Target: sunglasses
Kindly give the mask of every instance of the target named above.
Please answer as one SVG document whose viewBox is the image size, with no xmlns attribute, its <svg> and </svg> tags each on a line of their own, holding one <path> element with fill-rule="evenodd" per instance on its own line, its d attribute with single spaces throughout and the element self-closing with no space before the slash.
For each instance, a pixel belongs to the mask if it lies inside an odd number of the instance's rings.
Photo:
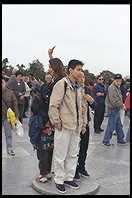
<svg viewBox="0 0 132 198">
<path fill-rule="evenodd" d="M 100 80 L 105 80 L 103 78 L 99 78 L 101 79 L 97 79 Z"/>
</svg>

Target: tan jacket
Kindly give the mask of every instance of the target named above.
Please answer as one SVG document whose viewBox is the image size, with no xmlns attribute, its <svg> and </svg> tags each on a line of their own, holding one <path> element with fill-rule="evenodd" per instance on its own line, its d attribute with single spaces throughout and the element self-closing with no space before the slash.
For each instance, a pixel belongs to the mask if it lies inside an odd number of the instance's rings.
<svg viewBox="0 0 132 198">
<path fill-rule="evenodd" d="M 106 96 L 105 102 L 106 106 L 108 106 L 110 108 L 114 108 L 119 110 L 123 107 L 122 96 L 121 92 L 120 87 L 118 87 L 113 83 L 109 86 L 108 91 L 108 92 Z"/>
<path fill-rule="evenodd" d="M 77 100 L 79 116 L 78 123 L 77 120 L 77 114 L 75 100 L 75 92 L 72 86 L 68 77 L 64 77 L 55 84 L 53 88 L 52 93 L 50 97 L 49 110 L 49 116 L 50 120 L 53 125 L 57 124 L 61 122 L 63 127 L 79 133 L 81 132 L 81 130 L 82 126 L 86 126 L 87 122 L 87 112 L 86 110 L 85 115 L 82 115 L 82 108 L 83 102 L 82 98 L 83 94 L 82 89 L 81 87 L 77 89 L 77 96 L 78 94 Z M 64 80 L 67 84 L 66 93 L 64 93 Z"/>
</svg>

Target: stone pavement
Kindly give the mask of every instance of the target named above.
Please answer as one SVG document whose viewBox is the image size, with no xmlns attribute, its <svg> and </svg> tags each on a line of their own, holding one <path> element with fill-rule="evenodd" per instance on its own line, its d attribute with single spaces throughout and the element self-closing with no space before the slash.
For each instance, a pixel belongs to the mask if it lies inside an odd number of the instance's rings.
<svg viewBox="0 0 132 198">
<path fill-rule="evenodd" d="M 91 177 L 88 179 L 81 178 L 80 184 L 80 188 L 77 190 L 67 188 L 67 193 L 64 195 L 82 195 L 86 194 L 105 195 L 130 195 L 130 144 L 122 146 L 117 145 L 116 140 L 116 136 L 113 135 L 112 139 L 112 143 L 114 143 L 114 146 L 107 147 L 102 145 L 102 139 L 105 132 L 101 132 L 101 134 L 95 134 L 93 131 L 93 115 L 91 114 L 92 119 L 90 123 L 90 142 L 87 155 L 86 168 Z M 34 179 L 39 175 L 38 164 L 36 153 L 33 149 L 29 140 L 28 133 L 28 118 L 24 119 L 24 120 L 24 127 L 25 133 L 23 137 L 13 134 L 15 156 L 12 157 L 7 155 L 5 147 L 5 141 L 4 132 L 2 129 L 2 195 L 29 195 L 56 194 L 60 194 L 55 187 L 53 178 L 46 183 L 36 183 Z M 129 122 L 127 116 L 125 116 L 124 125 L 124 133 L 126 134 L 128 128 Z M 105 129 L 107 122 L 108 118 L 106 116 L 101 127 Z M 27 112 L 27 116 L 29 117 L 30 113 L 31 112 Z"/>
</svg>

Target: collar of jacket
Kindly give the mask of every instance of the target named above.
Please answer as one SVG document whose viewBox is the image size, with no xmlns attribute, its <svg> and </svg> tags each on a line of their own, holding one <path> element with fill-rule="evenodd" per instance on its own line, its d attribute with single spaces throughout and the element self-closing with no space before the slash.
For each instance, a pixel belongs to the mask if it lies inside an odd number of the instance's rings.
<svg viewBox="0 0 132 198">
<path fill-rule="evenodd" d="M 80 84 L 76 82 L 77 83 L 72 82 L 68 76 L 67 77 L 71 85 L 74 90 L 74 91 L 81 86 L 80 85 Z"/>
</svg>

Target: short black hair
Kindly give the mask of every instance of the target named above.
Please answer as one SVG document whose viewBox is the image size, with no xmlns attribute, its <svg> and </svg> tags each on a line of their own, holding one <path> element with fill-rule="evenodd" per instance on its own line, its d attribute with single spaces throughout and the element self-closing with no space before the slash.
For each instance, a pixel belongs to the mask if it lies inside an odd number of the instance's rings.
<svg viewBox="0 0 132 198">
<path fill-rule="evenodd" d="M 17 72 L 16 70 L 15 76 L 22 75 L 23 77 L 23 72 L 19 70 Z"/>
<path fill-rule="evenodd" d="M 75 69 L 77 65 L 82 65 L 83 67 L 84 63 L 82 61 L 74 59 L 73 59 L 69 61 L 67 69 L 69 74 L 69 69 L 72 68 L 74 70 Z"/>
<path fill-rule="evenodd" d="M 33 77 L 34 76 L 33 73 L 29 73 L 29 75 Z"/>
</svg>

